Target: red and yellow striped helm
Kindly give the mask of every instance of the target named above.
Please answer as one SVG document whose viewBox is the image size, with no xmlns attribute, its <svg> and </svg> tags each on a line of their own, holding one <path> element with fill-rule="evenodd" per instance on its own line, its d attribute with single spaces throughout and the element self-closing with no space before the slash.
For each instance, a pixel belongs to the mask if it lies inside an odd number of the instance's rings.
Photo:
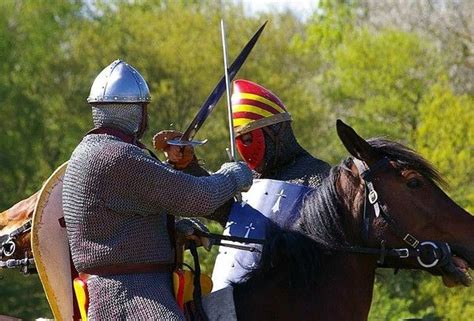
<svg viewBox="0 0 474 321">
<path fill-rule="evenodd" d="M 232 104 L 234 128 L 236 136 L 267 126 L 285 121 L 291 120 L 291 117 L 286 108 L 279 98 L 267 89 L 253 82 L 245 80 L 236 80 L 234 83 L 234 89 L 232 97 Z"/>
<path fill-rule="evenodd" d="M 290 121 L 291 117 L 286 108 L 279 98 L 263 87 L 255 83 L 245 80 L 236 80 L 234 83 L 234 91 L 232 97 L 232 104 L 234 128 L 235 132 L 237 149 L 243 160 L 247 163 L 250 168 L 259 172 L 264 164 L 266 147 L 263 127 L 286 121 Z"/>
</svg>

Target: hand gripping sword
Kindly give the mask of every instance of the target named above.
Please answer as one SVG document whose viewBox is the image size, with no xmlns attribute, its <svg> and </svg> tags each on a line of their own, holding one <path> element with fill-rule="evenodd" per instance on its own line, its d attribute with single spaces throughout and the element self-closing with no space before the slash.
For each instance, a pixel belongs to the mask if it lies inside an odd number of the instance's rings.
<svg viewBox="0 0 474 321">
<path fill-rule="evenodd" d="M 183 146 L 190 145 L 201 145 L 208 141 L 207 140 L 199 141 L 192 140 L 204 122 L 213 110 L 224 92 L 226 88 L 226 75 L 224 75 L 202 105 L 197 113 L 183 134 L 179 139 L 170 140 L 166 143 L 173 145 Z M 227 70 L 229 83 L 232 80 L 240 69 L 256 43 L 266 25 L 267 20 L 258 30 L 245 46 L 240 53 Z"/>
</svg>

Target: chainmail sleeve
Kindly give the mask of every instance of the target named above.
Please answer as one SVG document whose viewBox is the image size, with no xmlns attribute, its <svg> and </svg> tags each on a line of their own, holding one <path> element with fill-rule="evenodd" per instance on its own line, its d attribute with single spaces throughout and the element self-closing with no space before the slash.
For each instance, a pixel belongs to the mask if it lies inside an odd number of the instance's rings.
<svg viewBox="0 0 474 321">
<path fill-rule="evenodd" d="M 173 169 L 150 157 L 137 147 L 129 144 L 122 144 L 121 148 L 112 150 L 118 154 L 114 170 L 122 175 L 120 179 L 127 184 L 120 184 L 126 189 L 117 189 L 112 195 L 108 195 L 108 207 L 124 209 L 132 214 L 149 215 L 164 212 L 174 215 L 185 216 L 205 216 L 212 213 L 234 195 L 238 190 L 238 183 L 234 177 L 233 173 L 225 167 L 214 174 L 206 177 L 196 177 Z"/>
<path fill-rule="evenodd" d="M 235 201 L 233 198 L 232 198 L 218 208 L 212 213 L 206 216 L 206 218 L 217 222 L 223 227 L 225 227 L 231 208 Z M 183 171 L 183 172 L 191 175 L 200 177 L 203 176 L 210 176 L 212 173 L 208 171 L 200 165 L 197 159 L 194 159 Z"/>
</svg>

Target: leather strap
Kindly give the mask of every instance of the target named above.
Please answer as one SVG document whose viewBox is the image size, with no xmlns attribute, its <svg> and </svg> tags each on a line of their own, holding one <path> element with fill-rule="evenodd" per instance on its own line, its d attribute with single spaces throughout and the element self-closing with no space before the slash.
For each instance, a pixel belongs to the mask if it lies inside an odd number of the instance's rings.
<svg viewBox="0 0 474 321">
<path fill-rule="evenodd" d="M 145 273 L 162 272 L 170 272 L 174 269 L 174 264 L 170 263 L 139 263 L 135 264 L 131 264 L 115 265 L 104 266 L 86 269 L 79 273 L 80 279 L 87 279 L 91 275 L 106 276 L 110 275 L 131 274 Z"/>
<path fill-rule="evenodd" d="M 124 142 L 135 145 L 141 148 L 147 148 L 139 141 L 138 141 L 134 135 L 130 135 L 118 129 L 110 127 L 99 127 L 93 129 L 89 131 L 86 135 L 95 134 L 106 134 L 117 137 L 118 138 Z"/>
</svg>

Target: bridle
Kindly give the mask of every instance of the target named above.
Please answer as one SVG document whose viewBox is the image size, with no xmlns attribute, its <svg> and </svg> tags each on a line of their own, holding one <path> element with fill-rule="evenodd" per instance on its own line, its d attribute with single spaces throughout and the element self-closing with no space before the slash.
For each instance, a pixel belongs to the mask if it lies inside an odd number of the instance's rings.
<svg viewBox="0 0 474 321">
<path fill-rule="evenodd" d="M 375 189 L 373 182 L 374 175 L 379 171 L 393 168 L 388 157 L 383 157 L 370 167 L 364 162 L 353 157 L 353 163 L 357 168 L 364 183 L 365 194 L 364 199 L 364 207 L 362 221 L 362 234 L 364 241 L 368 241 L 370 229 L 373 219 L 379 217 L 383 219 L 389 227 L 391 231 L 405 242 L 410 247 L 389 249 L 385 248 L 386 240 L 380 240 L 381 248 L 377 249 L 354 246 L 347 249 L 350 252 L 375 255 L 379 256 L 378 264 L 382 266 L 386 257 L 395 257 L 400 259 L 415 258 L 420 266 L 424 268 L 429 268 L 442 267 L 450 263 L 451 257 L 451 251 L 448 243 L 440 241 L 420 241 L 413 235 L 404 231 L 397 222 L 390 214 L 387 209 L 382 203 L 378 194 Z M 374 211 L 367 211 L 370 205 Z"/>
<path fill-rule="evenodd" d="M 20 236 L 27 232 L 31 231 L 32 221 L 28 220 L 21 226 L 8 234 L 0 236 L 0 259 L 7 258 L 12 257 L 15 253 L 17 248 L 16 239 Z M 34 257 L 29 258 L 27 252 L 25 252 L 25 257 L 22 259 L 15 259 L 11 258 L 4 261 L 0 260 L 0 268 L 20 268 L 21 273 L 27 274 L 30 267 L 34 265 Z"/>
</svg>

